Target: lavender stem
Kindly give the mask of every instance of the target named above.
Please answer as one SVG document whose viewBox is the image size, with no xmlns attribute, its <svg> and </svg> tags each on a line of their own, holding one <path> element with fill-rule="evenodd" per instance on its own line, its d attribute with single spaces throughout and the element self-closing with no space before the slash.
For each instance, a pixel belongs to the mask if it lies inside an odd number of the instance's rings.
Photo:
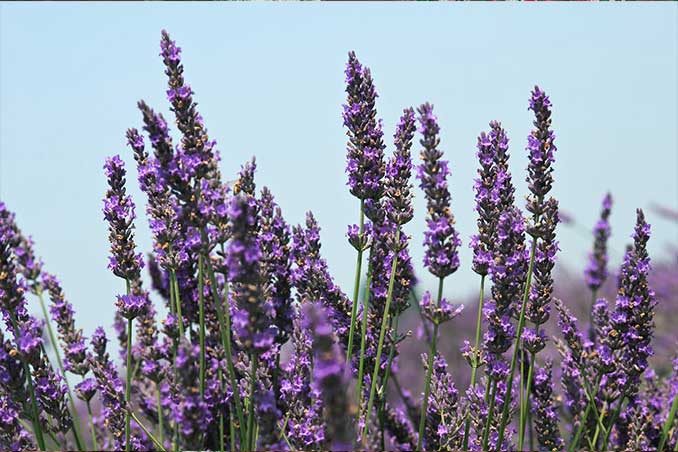
<svg viewBox="0 0 678 452">
<path fill-rule="evenodd" d="M 430 352 L 428 358 L 428 364 L 425 382 L 424 398 L 423 399 L 419 423 L 417 449 L 420 450 L 423 442 L 426 415 L 431 382 L 434 358 L 437 352 L 437 347 L 438 323 L 435 321 L 431 341 Z M 439 308 L 442 297 L 443 285 L 444 277 L 439 277 L 438 291 L 436 305 Z"/>
<path fill-rule="evenodd" d="M 668 417 L 663 427 L 662 434 L 659 445 L 658 450 L 663 450 L 663 447 L 668 438 L 668 434 L 670 429 L 673 424 L 673 421 L 678 410 L 678 393 L 674 398 Z"/>
<path fill-rule="evenodd" d="M 363 299 L 363 311 L 361 329 L 361 338 L 357 385 L 357 418 L 360 419 L 360 416 L 362 404 L 362 388 L 364 372 L 364 363 L 365 353 L 367 321 L 367 313 L 369 305 L 370 290 L 372 278 L 372 249 L 370 249 L 370 255 L 368 261 L 368 265 L 365 292 Z"/>
<path fill-rule="evenodd" d="M 90 428 L 92 440 L 93 448 L 93 450 L 99 450 L 99 449 L 96 438 L 96 434 L 95 432 L 93 418 L 90 401 L 86 401 L 88 402 L 86 403 L 89 417 Z"/>
<path fill-rule="evenodd" d="M 482 312 L 484 301 L 484 289 L 485 275 L 481 275 L 480 291 L 478 308 L 474 350 L 475 355 L 474 358 L 474 362 L 472 369 L 470 384 L 471 389 L 475 384 L 476 380 L 477 368 L 479 367 L 477 350 L 479 346 L 481 333 L 482 319 Z M 470 431 L 470 419 L 467 412 L 466 419 L 462 450 L 467 450 L 468 446 L 468 438 Z"/>
<path fill-rule="evenodd" d="M 502 445 L 505 430 L 508 420 L 512 388 L 512 383 L 515 371 L 518 352 L 520 348 L 517 343 L 513 353 L 511 362 L 509 375 L 507 381 L 506 393 L 503 404 L 502 415 L 499 432 L 497 445 Z M 537 239 L 533 238 L 531 247 L 529 264 L 525 288 L 519 319 L 516 337 L 520 340 L 525 321 L 525 314 L 528 296 L 529 296 L 536 251 Z M 490 412 L 488 420 L 493 416 Z"/>
<path fill-rule="evenodd" d="M 166 452 L 166 450 L 162 444 L 155 438 L 138 418 L 129 408 L 127 412 L 131 417 L 144 432 L 151 440 L 162 452 Z"/>
<path fill-rule="evenodd" d="M 353 347 L 357 310 L 361 274 L 363 251 L 361 246 L 357 251 L 357 256 L 352 306 L 349 335 L 346 355 L 348 364 L 346 367 L 350 373 L 353 351 Z M 364 200 L 361 199 L 360 204 L 360 215 L 358 236 L 362 237 L 364 230 Z M 360 399 L 360 394 L 358 391 L 358 399 Z"/>
<path fill-rule="evenodd" d="M 204 307 L 204 279 L 203 270 L 204 262 L 202 253 L 200 253 L 198 257 L 198 290 L 199 312 L 199 337 L 200 345 L 199 368 L 199 381 L 200 395 L 204 397 L 205 385 L 205 330 Z"/>
<path fill-rule="evenodd" d="M 390 307 L 393 291 L 395 276 L 398 260 L 398 253 L 394 253 L 390 274 L 386 301 L 383 313 L 376 355 L 374 368 L 371 381 L 369 398 L 365 416 L 366 421 L 362 433 L 361 442 L 365 444 L 367 432 L 369 424 L 368 420 L 373 405 L 375 392 L 376 388 L 381 361 L 381 354 L 383 349 L 383 345 L 389 317 L 390 317 Z M 401 229 L 397 228 L 395 239 L 395 243 L 399 243 Z"/>
</svg>

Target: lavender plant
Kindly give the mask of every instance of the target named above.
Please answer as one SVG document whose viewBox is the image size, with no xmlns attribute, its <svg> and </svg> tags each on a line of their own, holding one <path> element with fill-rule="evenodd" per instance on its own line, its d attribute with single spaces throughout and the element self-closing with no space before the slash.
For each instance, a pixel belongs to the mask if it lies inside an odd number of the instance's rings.
<svg viewBox="0 0 678 452">
<path fill-rule="evenodd" d="M 167 120 L 143 101 L 138 101 L 142 125 L 126 131 L 142 194 L 153 246 L 145 260 L 135 242 L 135 209 L 122 156 L 111 157 L 103 164 L 108 183 L 103 210 L 110 246 L 109 269 L 126 284 L 114 301 L 117 342 L 109 343 L 102 326 L 86 337 L 60 283 L 37 256 L 32 239 L 23 235 L 9 209 L 0 201 L 0 377 L 0 449 L 127 450 L 535 450 L 678 450 L 678 357 L 674 356 L 676 337 L 665 332 L 677 300 L 678 261 L 651 264 L 647 249 L 651 228 L 639 208 L 632 240 L 616 278 L 616 294 L 612 294 L 607 241 L 610 235 L 611 194 L 605 196 L 586 270 L 570 282 L 554 272 L 559 247 L 555 227 L 565 218 L 551 194 L 555 150 L 550 97 L 536 86 L 528 104 L 536 119 L 528 139 L 527 216 L 516 204 L 509 159 L 507 133 L 496 120 L 477 138 L 478 175 L 474 185 L 477 230 L 470 239 L 473 271 L 481 277 L 474 322 L 445 296 L 444 280 L 460 268 L 460 236 L 452 213 L 449 164 L 440 148 L 440 125 L 430 103 L 402 110 L 389 154 L 377 113 L 377 92 L 370 72 L 351 51 L 346 69 L 346 104 L 341 115 L 348 135 L 346 171 L 350 193 L 360 201 L 359 223 L 348 227 L 348 242 L 357 252 L 355 280 L 350 299 L 335 282 L 321 253 L 320 224 L 309 211 L 303 224 L 290 227 L 270 189 L 256 187 L 256 159 L 244 163 L 234 183 L 222 181 L 221 156 L 209 136 L 190 85 L 186 82 L 180 49 L 164 30 L 159 49 L 168 79 L 167 95 L 178 137 L 173 137 Z M 416 174 L 426 202 L 423 265 L 438 281 L 437 292 L 420 291 L 406 226 L 415 216 L 411 148 L 418 132 L 421 149 Z M 30 315 L 33 298 L 40 304 L 44 319 Z M 80 377 L 71 392 L 65 373 Z M 151 284 L 147 290 L 141 272 L 147 265 Z M 550 318 L 552 302 L 557 309 L 557 326 Z M 49 317 L 42 293 L 50 295 Z M 90 439 L 79 433 L 87 425 Z M 410 325 L 423 334 L 410 335 Z M 87 424 L 78 416 L 87 411 Z"/>
</svg>

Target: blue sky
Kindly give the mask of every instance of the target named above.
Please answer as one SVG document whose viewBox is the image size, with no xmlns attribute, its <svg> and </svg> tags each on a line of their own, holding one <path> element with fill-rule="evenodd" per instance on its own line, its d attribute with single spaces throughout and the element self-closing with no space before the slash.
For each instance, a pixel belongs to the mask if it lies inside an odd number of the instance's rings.
<svg viewBox="0 0 678 452">
<path fill-rule="evenodd" d="M 101 210 L 106 184 L 102 168 L 105 157 L 119 152 L 128 164 L 130 185 L 140 217 L 145 203 L 136 185 L 136 171 L 124 137 L 126 127 L 140 127 L 141 118 L 135 106 L 140 98 L 169 115 L 162 61 L 158 58 L 160 30 L 166 28 L 182 48 L 186 73 L 212 138 L 217 139 L 223 157 L 222 172 L 231 179 L 250 156 L 257 155 L 259 186 L 270 186 L 290 223 L 303 222 L 305 210 L 313 210 L 321 224 L 324 253 L 339 284 L 350 293 L 354 268 L 354 251 L 345 241 L 346 224 L 357 222 L 359 202 L 348 193 L 344 171 L 346 137 L 341 118 L 341 105 L 345 100 L 343 72 L 348 50 L 355 50 L 360 60 L 371 68 L 380 97 L 377 104 L 391 153 L 393 129 L 403 108 L 432 101 L 441 124 L 442 149 L 451 163 L 453 207 L 463 242 L 462 267 L 447 283 L 447 295 L 457 300 L 475 291 L 479 281 L 470 269 L 469 236 L 474 232 L 473 189 L 476 138 L 492 119 L 502 120 L 511 140 L 511 166 L 521 203 L 525 193 L 526 137 L 532 126 L 526 102 L 535 83 L 551 95 L 557 147 L 554 193 L 562 209 L 576 218 L 577 227 L 559 227 L 560 265 L 582 269 L 591 240 L 589 232 L 598 214 L 600 201 L 607 189 L 614 193 L 612 259 L 616 266 L 633 227 L 636 207 L 648 208 L 654 201 L 677 210 L 677 40 L 678 6 L 674 4 L 465 4 L 169 3 L 102 3 L 0 3 L 0 198 L 14 211 L 23 230 L 32 235 L 49 271 L 57 273 L 87 335 L 99 324 L 111 325 L 115 294 L 125 289 L 123 283 L 107 271 L 107 233 Z M 667 246 L 678 242 L 677 226 L 647 210 L 654 231 L 649 250 L 655 259 L 667 255 Z M 425 285 L 433 281 L 422 271 L 423 195 L 417 188 L 416 218 L 407 228 L 414 242 L 413 255 Z M 144 216 L 137 223 L 140 246 L 151 248 Z"/>
</svg>

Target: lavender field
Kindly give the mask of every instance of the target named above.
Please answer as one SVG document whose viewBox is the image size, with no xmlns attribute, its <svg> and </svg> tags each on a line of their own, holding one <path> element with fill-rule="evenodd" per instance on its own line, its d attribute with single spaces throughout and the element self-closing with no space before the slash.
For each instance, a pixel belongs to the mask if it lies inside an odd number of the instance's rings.
<svg viewBox="0 0 678 452">
<path fill-rule="evenodd" d="M 282 201 L 257 170 L 263 159 L 233 162 L 226 136 L 217 144 L 196 100 L 200 85 L 189 83 L 188 55 L 165 29 L 160 34 L 159 56 L 166 78 L 164 106 L 139 99 L 137 119 L 124 133 L 127 145 L 100 162 L 99 178 L 106 181 L 98 216 L 107 229 L 109 277 L 116 281 L 117 297 L 91 297 L 115 310 L 113 319 L 100 316 L 91 332 L 70 301 L 56 267 L 40 256 L 41 238 L 23 226 L 19 207 L 0 197 L 0 450 L 475 450 L 601 450 L 678 451 L 678 238 L 653 245 L 654 219 L 677 231 L 678 215 L 670 195 L 624 214 L 632 220 L 619 230 L 611 226 L 620 209 L 615 191 L 590 194 L 598 205 L 594 213 L 563 210 L 558 201 L 560 142 L 558 123 L 559 100 L 544 86 L 532 86 L 515 110 L 527 110 L 531 118 L 514 137 L 497 117 L 482 131 L 469 132 L 476 138 L 472 213 L 456 209 L 457 194 L 469 190 L 456 183 L 455 151 L 447 147 L 434 98 L 403 106 L 394 130 L 386 130 L 380 112 L 379 83 L 389 72 L 374 73 L 359 52 L 349 51 L 344 64 L 344 100 L 337 108 L 336 126 L 344 131 L 345 165 L 331 170 L 345 175 L 343 189 L 351 194 L 355 215 L 342 223 L 343 236 L 329 233 L 310 209 L 301 224 L 280 207 L 303 199 Z M 561 266 L 560 235 L 582 233 L 588 248 L 586 260 Z M 351 258 L 339 265 L 352 276 L 348 284 L 336 276 L 324 252 L 337 243 L 350 250 Z M 462 271 L 473 271 L 474 292 L 466 297 L 450 291 Z M 625 248 L 612 253 L 612 237 L 624 237 Z M 456 220 L 470 216 L 473 230 L 469 235 Z M 413 233 L 413 222 L 422 220 L 423 234 Z M 224 163 L 241 168 L 235 175 L 224 171 Z M 150 248 L 140 245 L 142 233 L 150 236 Z M 304 141 L 303 127 L 291 132 Z M 256 86 L 226 87 L 256 91 Z"/>
</svg>

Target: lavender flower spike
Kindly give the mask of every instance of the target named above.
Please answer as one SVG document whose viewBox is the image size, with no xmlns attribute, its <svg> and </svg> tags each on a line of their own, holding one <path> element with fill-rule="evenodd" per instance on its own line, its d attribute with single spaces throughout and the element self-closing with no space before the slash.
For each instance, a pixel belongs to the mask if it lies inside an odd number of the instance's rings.
<svg viewBox="0 0 678 452">
<path fill-rule="evenodd" d="M 394 137 L 394 141 L 396 149 L 393 156 L 386 165 L 386 214 L 392 223 L 398 225 L 403 225 L 407 223 L 413 218 L 411 174 L 412 164 L 410 150 L 416 128 L 413 108 L 406 108 L 400 118 Z"/>
<path fill-rule="evenodd" d="M 535 429 L 539 443 L 540 450 L 557 451 L 563 450 L 564 443 L 558 429 L 559 418 L 554 401 L 552 380 L 551 379 L 551 362 L 547 362 L 544 368 L 537 368 L 534 378 L 534 383 L 532 387 L 533 400 L 532 401 L 532 408 L 535 424 Z"/>
<path fill-rule="evenodd" d="M 609 218 L 612 206 L 612 197 L 608 192 L 602 201 L 602 209 L 599 221 L 596 224 L 593 231 L 594 239 L 593 250 L 589 256 L 589 263 L 585 271 L 586 282 L 589 287 L 594 293 L 600 288 L 607 278 L 608 274 L 607 267 L 608 258 L 607 253 L 607 242 L 610 236 L 610 229 Z"/>
<path fill-rule="evenodd" d="M 353 443 L 353 436 L 350 409 L 346 395 L 347 391 L 347 383 L 344 377 L 344 361 L 325 310 L 320 303 L 307 303 L 302 306 L 303 325 L 313 339 L 313 388 L 322 395 L 324 407 L 325 429 L 326 440 L 330 450 L 349 450 Z"/>
<path fill-rule="evenodd" d="M 352 194 L 362 200 L 378 201 L 383 195 L 382 181 L 385 171 L 383 157 L 384 145 L 381 124 L 376 117 L 375 102 L 377 95 L 369 69 L 362 66 L 354 52 L 350 52 L 346 70 L 346 80 L 347 104 L 343 106 L 343 117 L 349 139 L 348 144 L 346 171 L 348 175 L 348 185 Z"/>
<path fill-rule="evenodd" d="M 461 243 L 457 232 L 454 227 L 454 218 L 451 212 L 450 205 L 451 199 L 446 179 L 449 174 L 448 164 L 447 160 L 441 160 L 444 153 L 437 148 L 440 141 L 438 134 L 440 129 L 431 104 L 425 103 L 418 108 L 419 115 L 420 131 L 423 135 L 421 157 L 423 162 L 417 169 L 421 187 L 426 194 L 428 215 L 424 244 L 426 248 L 424 263 L 431 273 L 440 278 L 444 278 L 456 271 L 459 266 L 458 248 Z"/>
<path fill-rule="evenodd" d="M 126 175 L 123 161 L 117 155 L 107 159 L 104 167 L 108 181 L 109 188 L 104 199 L 104 218 L 109 224 L 109 240 L 111 244 L 111 255 L 109 259 L 109 267 L 116 276 L 131 281 L 140 279 L 140 271 L 143 266 L 142 253 L 135 254 L 135 246 L 133 230 L 133 220 L 135 219 L 134 206 L 131 196 L 127 195 L 125 187 Z"/>
</svg>

